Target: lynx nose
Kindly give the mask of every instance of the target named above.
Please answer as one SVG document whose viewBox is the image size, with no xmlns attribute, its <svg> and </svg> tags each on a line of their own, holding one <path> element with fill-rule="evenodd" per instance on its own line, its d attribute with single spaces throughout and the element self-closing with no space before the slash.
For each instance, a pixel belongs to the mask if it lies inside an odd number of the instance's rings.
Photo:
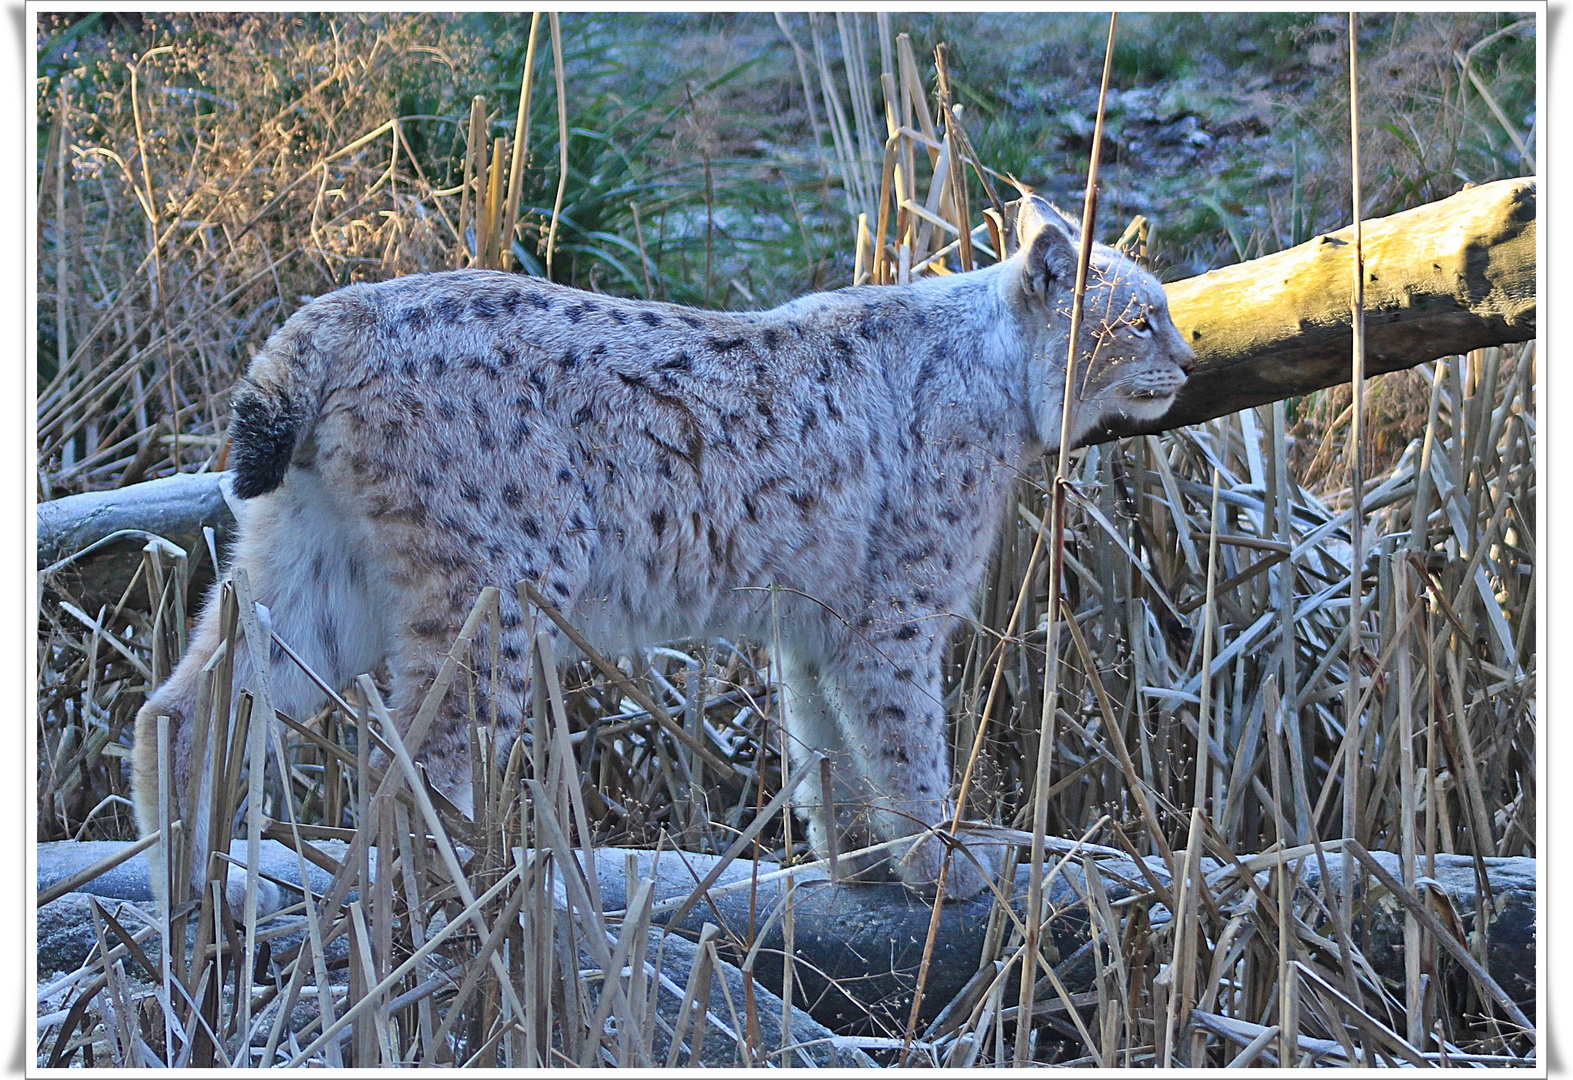
<svg viewBox="0 0 1573 1080">
<path fill-rule="evenodd" d="M 1190 356 L 1179 360 L 1178 365 L 1185 376 L 1189 377 L 1196 369 L 1197 364 L 1194 354 Z"/>
</svg>

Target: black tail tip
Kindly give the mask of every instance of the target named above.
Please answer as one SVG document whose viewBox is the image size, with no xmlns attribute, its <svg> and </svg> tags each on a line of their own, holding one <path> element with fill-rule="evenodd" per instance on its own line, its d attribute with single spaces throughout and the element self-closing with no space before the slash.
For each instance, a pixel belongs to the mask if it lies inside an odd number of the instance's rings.
<svg viewBox="0 0 1573 1080">
<path fill-rule="evenodd" d="M 288 470 L 294 451 L 299 418 L 286 393 L 263 388 L 253 384 L 245 384 L 237 391 L 233 403 L 233 417 L 230 428 L 231 466 L 234 474 L 233 489 L 238 497 L 248 499 L 265 494 L 280 486 Z"/>
</svg>

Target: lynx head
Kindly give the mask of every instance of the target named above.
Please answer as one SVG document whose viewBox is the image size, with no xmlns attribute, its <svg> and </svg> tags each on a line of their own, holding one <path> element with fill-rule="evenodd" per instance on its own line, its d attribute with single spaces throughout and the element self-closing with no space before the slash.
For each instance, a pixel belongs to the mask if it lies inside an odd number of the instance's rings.
<svg viewBox="0 0 1573 1080">
<path fill-rule="evenodd" d="M 1075 447 L 1107 419 L 1156 420 L 1168 410 L 1194 364 L 1195 355 L 1171 321 L 1163 288 L 1155 278 L 1116 250 L 1095 243 L 1091 250 L 1073 379 L 1069 443 Z M 1018 207 L 1016 225 L 1021 299 L 1031 318 L 1042 319 L 1044 328 L 1034 347 L 1032 396 L 1040 440 L 1050 449 L 1059 446 L 1072 309 L 1081 231 L 1048 202 L 1026 193 Z"/>
</svg>

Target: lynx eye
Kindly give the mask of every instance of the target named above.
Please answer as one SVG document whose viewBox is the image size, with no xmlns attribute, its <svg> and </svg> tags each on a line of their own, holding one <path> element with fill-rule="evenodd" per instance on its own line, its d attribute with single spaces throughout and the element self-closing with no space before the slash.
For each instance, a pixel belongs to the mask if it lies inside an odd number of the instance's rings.
<svg viewBox="0 0 1573 1080">
<path fill-rule="evenodd" d="M 1151 335 L 1152 329 L 1148 317 L 1144 314 L 1133 320 L 1128 324 L 1132 331 L 1139 336 L 1146 337 Z"/>
</svg>

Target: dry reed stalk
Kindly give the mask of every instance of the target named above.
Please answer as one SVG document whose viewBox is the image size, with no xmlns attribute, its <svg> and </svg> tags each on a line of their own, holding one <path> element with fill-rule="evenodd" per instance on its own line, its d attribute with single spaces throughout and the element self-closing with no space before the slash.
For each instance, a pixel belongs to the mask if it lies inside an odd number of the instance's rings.
<svg viewBox="0 0 1573 1080">
<path fill-rule="evenodd" d="M 898 133 L 888 139 L 885 148 L 878 208 L 876 216 L 877 225 L 873 241 L 873 259 L 871 279 L 874 283 L 888 283 L 887 263 L 885 241 L 885 231 L 892 199 L 892 191 L 896 176 L 896 153 L 900 140 Z M 859 213 L 860 230 L 866 226 L 867 214 Z"/>
<path fill-rule="evenodd" d="M 965 175 L 965 161 L 969 149 L 961 122 L 961 107 L 953 101 L 950 87 L 946 45 L 940 43 L 936 48 L 937 93 L 941 113 L 945 121 L 945 143 L 949 151 L 948 158 L 947 188 L 950 230 L 957 235 L 959 242 L 958 253 L 961 271 L 970 271 L 974 267 L 971 234 L 971 214 Z"/>
<path fill-rule="evenodd" d="M 519 216 L 527 154 L 537 35 L 540 13 L 533 12 L 531 18 L 523 71 L 521 78 L 520 101 L 515 123 L 515 138 L 509 171 L 507 209 L 503 230 L 503 246 L 507 256 L 503 261 L 502 269 L 511 269 L 512 245 Z"/>
<path fill-rule="evenodd" d="M 865 174 L 865 164 L 856 151 L 852 126 L 848 122 L 825 51 L 819 26 L 819 15 L 809 14 L 809 25 L 815 65 L 825 105 L 826 117 L 846 197 L 848 214 L 855 218 L 856 214 L 870 210 L 874 203 L 872 188 Z M 812 98 L 805 78 L 805 96 Z M 794 49 L 799 53 L 803 52 L 793 40 Z"/>
<path fill-rule="evenodd" d="M 1042 918 L 1042 875 L 1053 737 L 1040 737 L 1034 780 L 1029 890 L 1026 911 L 1027 933 L 1018 1004 L 1019 1015 L 1031 1016 L 1034 997 L 1034 969 Z M 1047 643 L 1043 719 L 1051 729 L 1057 709 L 1058 613 L 1064 562 L 1064 497 L 1070 440 L 1071 394 L 1065 396 L 1055 476 L 1051 491 L 1051 533 Z M 1069 348 L 1064 385 L 1074 385 L 1086 285 L 1096 211 L 1097 172 L 1106 100 L 1110 80 L 1117 15 L 1111 13 L 1094 130 L 1094 144 L 1089 165 L 1081 226 L 1082 230 L 1069 329 Z M 1027 1041 L 1018 1033 L 1014 1058 L 1016 1068 L 1027 1064 Z"/>
<path fill-rule="evenodd" d="M 484 96 L 476 95 L 471 100 L 465 150 L 459 215 L 460 257 L 469 256 L 466 234 L 470 223 L 472 188 L 483 168 L 482 159 L 484 140 L 486 105 Z M 480 198 L 475 194 L 475 251 L 468 265 L 479 265 L 483 235 L 479 219 Z"/>
<path fill-rule="evenodd" d="M 1362 635 L 1362 583 L 1365 561 L 1363 537 L 1364 459 L 1363 443 L 1365 366 L 1364 357 L 1364 295 L 1365 271 L 1362 244 L 1362 208 L 1359 157 L 1358 54 L 1357 13 L 1348 15 L 1350 122 L 1350 158 L 1354 240 L 1352 253 L 1353 273 L 1351 308 L 1353 335 L 1351 389 L 1351 423 L 1348 451 L 1351 516 L 1350 603 L 1343 773 L 1343 836 L 1354 837 L 1357 832 L 1361 767 L 1358 741 L 1363 727 L 1358 707 L 1364 654 Z M 1339 913 L 1345 937 L 1352 932 L 1355 877 L 1349 873 L 1345 878 Z"/>
<path fill-rule="evenodd" d="M 547 240 L 545 256 L 546 276 L 551 278 L 559 220 L 565 195 L 568 172 L 568 139 L 566 83 L 559 16 L 554 11 L 549 17 L 554 59 L 554 72 L 556 80 L 559 152 L 559 176 Z M 532 36 L 534 22 L 532 16 Z"/>
</svg>

